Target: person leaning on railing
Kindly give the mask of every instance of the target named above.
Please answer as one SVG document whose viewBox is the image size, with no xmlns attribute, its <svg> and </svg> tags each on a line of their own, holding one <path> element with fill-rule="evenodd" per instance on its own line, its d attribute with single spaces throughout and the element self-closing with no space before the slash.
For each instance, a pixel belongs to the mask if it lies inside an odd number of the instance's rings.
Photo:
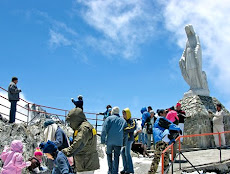
<svg viewBox="0 0 230 174">
<path fill-rule="evenodd" d="M 107 105 L 106 107 L 106 111 L 102 113 L 98 113 L 98 115 L 104 115 L 103 119 L 104 121 L 107 117 L 111 116 L 112 106 L 111 105 Z"/>
<path fill-rule="evenodd" d="M 8 98 L 11 104 L 10 114 L 9 119 L 9 123 L 13 123 L 15 122 L 15 118 L 16 112 L 17 102 L 18 102 L 20 98 L 19 97 L 19 93 L 22 92 L 21 90 L 17 88 L 18 79 L 17 77 L 13 77 L 12 80 L 13 81 L 9 84 L 8 91 Z"/>
</svg>

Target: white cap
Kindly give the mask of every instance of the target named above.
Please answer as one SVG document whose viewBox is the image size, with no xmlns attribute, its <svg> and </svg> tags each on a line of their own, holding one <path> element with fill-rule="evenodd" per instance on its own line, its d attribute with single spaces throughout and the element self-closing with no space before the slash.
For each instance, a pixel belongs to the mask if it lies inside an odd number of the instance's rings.
<svg viewBox="0 0 230 174">
<path fill-rule="evenodd" d="M 153 113 L 154 114 L 155 113 L 154 110 L 152 110 L 148 113 L 152 114 Z"/>
<path fill-rule="evenodd" d="M 79 95 L 78 98 L 83 98 L 83 96 L 81 95 Z"/>
<path fill-rule="evenodd" d="M 120 107 L 115 106 L 117 107 L 113 107 L 111 113 L 112 115 L 117 114 L 119 114 L 120 109 L 118 108 Z"/>
</svg>

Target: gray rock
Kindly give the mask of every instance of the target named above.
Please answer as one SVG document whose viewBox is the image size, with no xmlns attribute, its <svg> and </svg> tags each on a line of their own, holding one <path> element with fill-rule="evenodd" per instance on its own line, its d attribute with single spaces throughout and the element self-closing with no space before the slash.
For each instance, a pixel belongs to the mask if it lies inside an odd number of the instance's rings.
<svg viewBox="0 0 230 174">
<path fill-rule="evenodd" d="M 178 101 L 180 102 L 182 106 L 182 110 L 185 110 L 187 118 L 185 120 L 185 127 L 184 134 L 186 135 L 195 134 L 212 133 L 212 118 L 209 116 L 208 111 L 209 109 L 216 113 L 216 103 L 220 103 L 217 99 L 213 97 L 203 96 L 199 96 L 195 95 L 197 96 L 184 97 L 182 100 Z M 184 145 L 187 147 L 197 147 L 202 148 L 213 147 L 214 145 L 214 141 L 213 136 L 205 136 L 201 137 L 197 137 L 185 138 L 184 141 Z M 225 130 L 230 130 L 230 119 L 229 115 L 230 115 L 229 111 L 224 107 L 223 108 L 224 112 L 225 111 L 226 115 L 224 119 Z M 225 135 L 226 139 L 226 143 L 228 144 L 230 140 L 230 134 Z"/>
</svg>

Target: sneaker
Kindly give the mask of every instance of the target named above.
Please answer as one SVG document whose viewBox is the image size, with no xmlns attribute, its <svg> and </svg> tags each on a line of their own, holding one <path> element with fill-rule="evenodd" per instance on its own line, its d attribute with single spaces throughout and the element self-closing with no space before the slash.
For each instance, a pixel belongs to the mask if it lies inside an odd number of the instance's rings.
<svg viewBox="0 0 230 174">
<path fill-rule="evenodd" d="M 120 174 L 126 174 L 126 172 L 125 171 L 121 171 Z"/>
</svg>

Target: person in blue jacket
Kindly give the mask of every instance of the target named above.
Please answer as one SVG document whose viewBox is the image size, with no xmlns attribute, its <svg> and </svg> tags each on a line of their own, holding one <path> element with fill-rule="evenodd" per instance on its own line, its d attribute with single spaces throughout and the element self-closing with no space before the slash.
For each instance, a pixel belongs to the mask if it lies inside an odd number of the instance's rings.
<svg viewBox="0 0 230 174">
<path fill-rule="evenodd" d="M 122 149 L 121 154 L 122 152 L 123 167 L 125 168 L 119 173 L 123 174 L 127 174 L 134 173 L 133 162 L 132 163 L 131 151 L 132 145 L 134 141 L 134 132 L 136 129 L 136 122 L 135 120 L 131 118 L 131 113 L 129 108 L 127 108 L 123 110 L 123 118 L 126 120 L 128 127 L 125 128 L 125 130 L 128 134 L 128 140 L 125 145 Z"/>
<path fill-rule="evenodd" d="M 108 117 L 105 121 L 103 125 L 101 136 L 101 143 L 107 145 L 107 157 L 108 165 L 109 169 L 108 174 L 118 174 L 119 160 L 120 153 L 122 148 L 125 143 L 126 145 L 127 137 L 128 137 L 125 131 L 124 130 L 127 126 L 127 124 L 125 120 L 119 116 L 119 108 L 114 106 L 111 113 L 112 115 Z M 111 158 L 114 157 L 114 159 Z M 113 154 L 114 152 L 114 156 Z"/>
<path fill-rule="evenodd" d="M 107 105 L 106 107 L 106 111 L 102 113 L 98 113 L 98 115 L 104 115 L 103 119 L 104 121 L 107 117 L 111 116 L 112 106 L 111 105 Z"/>
<path fill-rule="evenodd" d="M 142 143 L 143 144 L 143 148 L 145 148 L 146 150 L 148 141 L 147 130 L 146 132 L 147 126 L 145 125 L 147 120 L 147 119 L 151 117 L 149 112 L 148 112 L 146 107 L 143 107 L 141 110 L 142 117 L 141 128 L 142 126 L 142 131 L 139 137 L 139 139 Z"/>
<path fill-rule="evenodd" d="M 147 118 L 150 118 L 150 113 L 148 112 L 146 107 L 144 107 L 141 109 L 142 119 L 142 125 L 141 123 L 142 128 L 142 130 L 145 125 Z"/>
<path fill-rule="evenodd" d="M 67 157 L 60 151 L 58 151 L 58 148 L 54 142 L 50 141 L 46 142 L 48 143 L 42 143 L 41 142 L 40 147 L 43 151 L 43 152 L 47 157 L 49 159 L 54 161 L 54 167 L 52 171 L 52 174 L 73 174 L 73 172 L 69 164 Z"/>
<path fill-rule="evenodd" d="M 160 160 L 161 155 L 163 151 L 167 148 L 168 145 L 175 142 L 175 139 L 179 136 L 181 131 L 179 127 L 164 117 L 166 117 L 166 111 L 162 109 L 163 110 L 158 110 L 158 117 L 154 125 L 153 132 L 154 140 L 156 144 L 156 149 L 154 154 L 154 158 L 153 160 L 149 171 L 148 174 L 155 174 L 157 171 Z M 165 169 L 168 167 L 169 161 L 169 154 L 167 151 L 164 156 L 164 167 Z"/>
<path fill-rule="evenodd" d="M 72 97 L 71 100 L 74 104 L 76 108 L 81 108 L 83 111 L 83 96 L 81 95 L 78 96 L 78 101 L 75 101 Z"/>
<path fill-rule="evenodd" d="M 49 140 L 54 142 L 57 146 L 60 151 L 65 148 L 69 147 L 68 139 L 66 135 L 62 129 L 54 122 L 55 121 L 51 119 L 47 119 L 44 123 L 44 127 L 45 129 L 44 134 L 45 142 Z"/>
</svg>

